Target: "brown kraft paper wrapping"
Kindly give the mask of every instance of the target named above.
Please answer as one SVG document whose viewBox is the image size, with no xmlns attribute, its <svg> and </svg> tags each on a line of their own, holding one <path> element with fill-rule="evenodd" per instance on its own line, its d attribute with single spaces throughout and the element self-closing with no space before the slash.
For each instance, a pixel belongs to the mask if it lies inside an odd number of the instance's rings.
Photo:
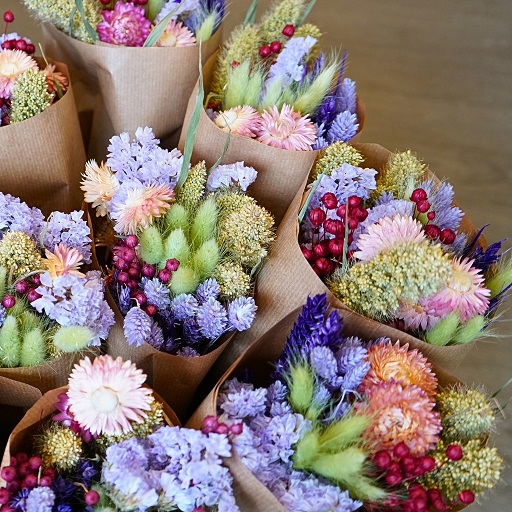
<svg viewBox="0 0 512 512">
<path fill-rule="evenodd" d="M 55 210 L 67 212 L 79 208 L 82 200 L 79 184 L 86 160 L 71 82 L 68 89 L 62 97 L 43 112 L 22 122 L 0 127 L 0 191 L 20 198 L 31 206 L 40 208 L 46 216 Z M 60 62 L 54 62 L 56 70 L 69 77 L 68 68 Z M 38 58 L 38 65 L 44 69 L 45 64 L 43 60 Z"/>
<path fill-rule="evenodd" d="M 77 105 L 88 157 L 104 162 L 109 138 L 126 130 L 133 135 L 137 127 L 151 127 L 164 146 L 169 149 L 175 146 L 185 114 L 189 97 L 199 75 L 199 45 L 175 48 L 156 47 L 136 48 L 110 45 L 105 43 L 89 44 L 73 39 L 50 24 L 42 23 L 45 52 L 50 58 L 63 61 L 69 66 L 71 77 L 76 88 Z M 221 42 L 221 28 L 202 45 L 202 58 L 203 64 L 216 50 Z"/>
<path fill-rule="evenodd" d="M 308 295 L 326 293 L 329 301 L 333 307 L 344 310 L 344 318 L 350 319 L 349 326 L 353 325 L 361 337 L 372 338 L 384 336 L 419 349 L 435 365 L 449 371 L 453 371 L 458 367 L 474 344 L 447 346 L 434 346 L 394 328 L 362 316 L 350 310 L 332 294 L 324 283 L 313 271 L 301 252 L 298 241 L 299 232 L 298 213 L 304 198 L 303 191 L 307 181 L 303 181 L 278 230 L 276 240 L 268 259 L 263 266 L 256 283 L 255 298 L 258 309 L 255 320 L 250 330 L 239 334 L 215 367 L 216 372 L 226 368 L 249 346 L 288 313 L 304 303 Z M 365 158 L 364 166 L 381 169 L 387 161 L 392 153 L 378 144 L 354 144 L 355 148 L 361 152 Z M 470 235 L 475 234 L 475 228 L 465 216 L 460 228 Z M 426 170 L 429 177 L 435 177 L 430 170 Z"/>
<path fill-rule="evenodd" d="M 186 427 L 200 429 L 204 418 L 211 415 L 217 416 L 217 400 L 221 387 L 227 380 L 236 377 L 243 369 L 248 369 L 254 377 L 254 384 L 265 386 L 273 369 L 273 364 L 280 356 L 285 346 L 287 338 L 301 310 L 302 305 L 290 312 L 254 342 L 231 366 L 224 374 L 187 423 Z M 234 480 L 234 489 L 236 502 L 242 512 L 283 512 L 287 510 L 272 494 L 250 471 L 234 452 L 233 458 L 223 460 L 231 472 Z M 367 329 L 360 331 L 360 319 L 355 315 L 349 315 L 346 309 L 340 311 L 344 321 L 343 336 L 356 335 L 367 341 L 386 335 L 383 324 L 378 324 L 371 335 Z M 454 376 L 433 364 L 433 369 L 438 378 L 439 384 L 443 387 L 455 384 L 459 382 Z M 453 510 L 462 510 L 458 508 Z"/>
<path fill-rule="evenodd" d="M 147 343 L 139 347 L 129 346 L 123 332 L 123 318 L 110 293 L 106 290 L 105 294 L 110 306 L 115 313 L 116 324 L 111 328 L 107 341 L 107 353 L 115 357 L 121 356 L 125 360 L 130 360 L 145 372 L 148 377 L 148 385 L 158 392 L 181 419 L 185 418 L 190 411 L 192 401 L 201 382 L 225 348 L 234 334 L 225 335 L 225 339 L 213 350 L 205 355 L 194 357 L 185 357 L 168 354 L 157 350 Z"/>
<path fill-rule="evenodd" d="M 55 405 L 58 401 L 58 395 L 67 392 L 67 385 L 47 392 L 29 409 L 21 420 L 12 431 L 10 435 L 2 458 L 1 468 L 10 464 L 10 457 L 21 451 L 29 451 L 31 447 L 31 442 L 33 437 L 37 432 L 42 422 L 50 419 L 51 415 L 56 413 Z M 156 400 L 162 402 L 165 422 L 171 426 L 180 426 L 179 421 L 172 409 L 162 400 L 158 394 L 154 392 L 153 394 Z M 5 485 L 5 482 L 0 478 L 0 487 Z"/>
<path fill-rule="evenodd" d="M 237 161 L 244 161 L 245 165 L 254 167 L 258 172 L 258 176 L 255 182 L 248 188 L 248 194 L 253 197 L 263 206 L 273 214 L 278 225 L 281 221 L 290 203 L 306 177 L 318 154 L 318 150 L 304 151 L 285 150 L 268 146 L 252 139 L 238 135 L 230 135 L 229 148 L 222 159 L 222 163 L 233 163 Z M 202 109 L 191 161 L 205 160 L 207 167 L 212 167 L 222 154 L 228 134 L 216 126 Z M 186 134 L 194 108 L 199 84 L 197 83 L 189 102 L 178 147 L 183 153 Z M 203 68 L 205 95 L 209 90 L 216 62 L 216 55 L 210 58 Z M 365 113 L 363 104 L 358 99 L 357 112 L 360 133 L 364 125 Z"/>
</svg>

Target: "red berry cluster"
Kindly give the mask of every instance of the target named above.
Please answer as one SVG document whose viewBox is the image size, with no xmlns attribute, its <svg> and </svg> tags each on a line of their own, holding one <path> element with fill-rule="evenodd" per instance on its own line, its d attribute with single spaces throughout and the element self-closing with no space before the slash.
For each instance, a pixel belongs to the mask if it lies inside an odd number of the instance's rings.
<svg viewBox="0 0 512 512">
<path fill-rule="evenodd" d="M 435 211 L 431 211 L 431 204 L 428 200 L 427 192 L 421 188 L 417 188 L 412 193 L 410 198 L 415 204 L 415 213 L 420 214 L 426 214 L 427 222 L 424 227 L 424 230 L 426 234 L 430 239 L 435 240 L 439 239 L 440 242 L 447 245 L 451 245 L 455 241 L 456 235 L 454 231 L 448 228 L 442 229 L 438 226 L 432 223 L 436 216 Z"/>
<path fill-rule="evenodd" d="M 142 277 L 151 278 L 156 277 L 164 284 L 168 284 L 172 277 L 172 272 L 175 272 L 179 267 L 179 261 L 173 258 L 166 261 L 165 267 L 157 272 L 156 267 L 139 259 L 135 250 L 139 242 L 137 236 L 133 235 L 129 235 L 125 238 L 119 240 L 112 250 L 113 255 L 112 262 L 115 269 L 114 278 L 118 283 L 128 287 L 130 291 L 130 296 L 137 301 L 138 305 L 150 316 L 154 316 L 157 312 L 157 308 L 153 305 L 147 303 L 147 297 L 139 288 Z"/>
<path fill-rule="evenodd" d="M 278 54 L 281 50 L 282 46 L 281 42 L 276 40 L 270 43 L 271 44 L 266 44 L 262 45 L 259 49 L 259 54 L 261 58 L 266 58 L 273 54 Z M 293 24 L 288 24 L 283 28 L 282 33 L 283 35 L 290 38 L 295 34 L 295 28 Z M 232 67 L 239 63 L 233 62 Z"/>
<path fill-rule="evenodd" d="M 243 423 L 237 423 L 229 426 L 224 423 L 219 423 L 217 416 L 206 416 L 203 421 L 202 432 L 207 435 L 211 433 L 224 434 L 229 436 L 233 436 L 240 435 L 243 430 Z"/>
<path fill-rule="evenodd" d="M 19 38 L 17 39 L 11 39 L 7 40 L 2 43 L 1 48 L 5 50 L 19 50 L 31 55 L 35 52 L 35 46 L 23 38 Z M 12 11 L 8 10 L 3 13 L 3 18 L 6 24 L 4 34 L 6 34 L 8 25 L 14 21 L 14 16 Z M 0 108 L 2 105 L 0 103 Z"/>
<path fill-rule="evenodd" d="M 0 488 L 0 508 L 2 512 L 16 512 L 17 508 L 16 509 L 9 506 L 9 502 L 13 500 L 19 491 L 26 489 L 30 491 L 36 487 L 51 487 L 57 476 L 57 472 L 52 468 L 43 468 L 41 458 L 36 456 L 29 457 L 25 452 L 21 452 L 11 457 L 9 466 L 4 466 L 1 471 L 1 476 L 6 483 L 6 486 Z M 100 497 L 98 491 L 90 490 L 85 492 L 84 499 L 87 505 L 94 506 L 99 502 Z"/>
<path fill-rule="evenodd" d="M 35 274 L 26 279 L 16 282 L 15 287 L 15 292 L 20 295 L 25 295 L 27 300 L 31 303 L 40 298 L 42 296 L 35 290 L 40 284 L 40 278 L 39 274 Z M 4 308 L 9 309 L 15 306 L 16 302 L 16 298 L 14 295 L 6 294 L 2 299 L 1 303 Z"/>
<path fill-rule="evenodd" d="M 354 231 L 360 223 L 367 218 L 368 212 L 362 205 L 362 199 L 356 196 L 350 196 L 345 204 L 340 204 L 333 193 L 327 192 L 321 198 L 322 207 L 312 209 L 309 214 L 309 218 L 314 227 L 311 238 L 312 242 L 311 250 L 304 245 L 300 246 L 303 254 L 318 276 L 326 276 L 333 273 L 340 262 L 345 251 L 349 259 L 352 253 L 347 248 L 352 244 Z M 334 209 L 336 218 L 328 218 L 327 212 Z M 345 235 L 347 235 L 347 247 L 345 247 Z M 334 238 L 327 238 L 331 234 Z"/>
</svg>

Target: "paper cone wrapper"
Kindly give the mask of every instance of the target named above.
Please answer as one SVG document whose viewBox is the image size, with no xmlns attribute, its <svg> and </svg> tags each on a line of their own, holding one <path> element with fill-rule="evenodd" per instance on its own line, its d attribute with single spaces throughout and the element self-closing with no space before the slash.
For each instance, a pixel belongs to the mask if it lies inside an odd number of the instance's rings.
<svg viewBox="0 0 512 512">
<path fill-rule="evenodd" d="M 245 165 L 254 167 L 258 173 L 257 180 L 248 188 L 248 194 L 256 199 L 260 205 L 264 207 L 274 215 L 277 225 L 280 223 L 289 205 L 308 174 L 319 152 L 315 150 L 311 151 L 301 151 L 285 150 L 268 146 L 250 138 L 231 134 L 229 138 L 229 146 L 221 162 L 225 164 L 244 161 Z M 204 159 L 207 167 L 212 167 L 222 154 L 227 140 L 228 134 L 215 125 L 202 108 L 192 156 L 193 163 Z M 189 101 L 182 132 L 177 148 L 183 152 L 187 132 L 196 100 L 199 83 L 197 83 Z M 216 63 L 216 54 L 208 60 L 203 70 L 205 94 L 209 91 Z M 359 132 L 363 129 L 365 117 L 365 112 L 363 104 L 358 100 L 357 111 L 359 122 Z"/>
<path fill-rule="evenodd" d="M 305 302 L 308 295 L 326 293 L 329 301 L 333 307 L 343 310 L 345 319 L 350 319 L 349 326 L 354 326 L 359 335 L 368 338 L 387 337 L 420 350 L 435 365 L 449 371 L 454 371 L 468 354 L 474 344 L 447 346 L 436 346 L 429 344 L 402 331 L 362 316 L 350 310 L 332 294 L 324 283 L 313 271 L 300 250 L 298 239 L 299 234 L 298 213 L 305 197 L 303 191 L 306 184 L 304 180 L 278 230 L 276 240 L 269 257 L 261 269 L 256 283 L 255 300 L 258 307 L 256 318 L 250 330 L 236 335 L 235 342 L 223 355 L 213 373 L 218 377 L 221 371 L 226 369 L 244 350 L 290 312 Z M 389 151 L 377 144 L 353 144 L 365 157 L 364 166 L 379 169 L 383 167 L 391 155 Z M 461 228 L 471 237 L 476 232 L 474 227 L 464 216 Z M 429 177 L 435 177 L 430 170 L 426 170 Z"/>
<path fill-rule="evenodd" d="M 52 415 L 56 413 L 55 404 L 59 401 L 58 396 L 67 392 L 67 385 L 47 392 L 34 404 L 31 407 L 10 434 L 2 459 L 1 467 L 10 465 L 10 457 L 21 451 L 30 453 L 34 436 L 38 431 L 42 423 L 50 419 Z M 180 426 L 179 421 L 174 412 L 156 392 L 152 392 L 155 399 L 163 404 L 164 418 L 165 422 L 171 426 Z M 5 485 L 5 482 L 0 478 L 0 487 Z"/>
<path fill-rule="evenodd" d="M 109 139 L 113 136 L 125 131 L 133 134 L 138 127 L 151 127 L 163 146 L 170 149 L 176 145 L 187 107 L 188 100 L 199 75 L 199 45 L 175 48 L 162 47 L 134 48 L 99 43 L 94 45 L 82 42 L 72 38 L 48 23 L 42 23 L 43 39 L 46 55 L 53 59 L 60 60 L 68 65 L 76 89 L 77 103 L 84 139 L 89 157 L 104 162 Z M 202 59 L 203 63 L 216 51 L 220 43 L 222 30 L 220 29 L 202 45 Z"/>
<path fill-rule="evenodd" d="M 280 356 L 285 347 L 287 338 L 301 310 L 301 305 L 290 312 L 254 342 L 231 366 L 224 374 L 187 423 L 186 427 L 200 429 L 204 418 L 211 415 L 218 416 L 217 399 L 221 388 L 226 381 L 237 376 L 244 370 L 248 370 L 252 377 L 255 385 L 267 386 L 276 361 Z M 234 489 L 236 502 L 242 512 L 283 512 L 287 510 L 272 494 L 250 471 L 234 452 L 233 458 L 224 459 L 226 465 L 231 471 L 234 481 Z M 386 335 L 378 328 L 370 337 L 367 330 L 360 331 L 359 319 L 352 315 L 348 315 L 345 309 L 340 311 L 344 321 L 343 336 L 357 335 L 365 341 Z M 437 376 L 440 387 L 445 387 L 459 383 L 454 376 L 433 364 L 433 370 Z"/>
<path fill-rule="evenodd" d="M 148 383 L 172 408 L 180 419 L 186 418 L 191 411 L 193 400 L 200 384 L 210 369 L 226 347 L 233 334 L 229 334 L 224 337 L 215 349 L 205 355 L 194 357 L 185 357 L 168 354 L 157 350 L 150 345 L 146 343 L 139 347 L 130 346 L 127 342 L 123 330 L 124 319 L 110 293 L 106 291 L 107 301 L 115 313 L 116 324 L 111 328 L 107 342 L 107 353 L 115 357 L 121 356 L 125 360 L 131 360 L 148 375 Z"/>
<path fill-rule="evenodd" d="M 55 210 L 67 212 L 79 208 L 82 200 L 79 182 L 85 167 L 86 160 L 75 103 L 73 88 L 71 82 L 64 96 L 38 115 L 21 122 L 0 127 L 0 191 L 19 197 L 31 206 L 40 208 L 46 216 Z M 68 68 L 60 62 L 54 62 L 57 71 L 69 77 Z M 44 60 L 37 58 L 40 69 L 45 67 Z"/>
</svg>

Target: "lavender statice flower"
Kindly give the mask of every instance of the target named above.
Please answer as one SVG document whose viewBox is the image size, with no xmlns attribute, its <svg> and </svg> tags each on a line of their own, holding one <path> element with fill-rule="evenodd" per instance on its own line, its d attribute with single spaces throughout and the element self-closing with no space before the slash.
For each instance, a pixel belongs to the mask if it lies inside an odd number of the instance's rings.
<svg viewBox="0 0 512 512">
<path fill-rule="evenodd" d="M 250 328 L 255 318 L 257 307 L 253 298 L 251 297 L 239 297 L 229 302 L 228 307 L 228 311 L 229 329 L 234 329 L 238 331 L 243 331 Z"/>
<path fill-rule="evenodd" d="M 337 361 L 339 373 L 343 375 L 343 379 L 341 383 L 341 388 L 343 391 L 350 392 L 357 389 L 364 379 L 370 368 L 370 364 L 367 360 L 367 349 L 363 346 L 361 341 L 357 338 L 347 338 L 339 351 L 335 354 Z"/>
<path fill-rule="evenodd" d="M 157 350 L 161 350 L 162 346 L 163 346 L 165 341 L 164 336 L 162 330 L 159 325 L 155 322 L 152 323 L 150 334 L 147 341 L 151 346 Z"/>
<path fill-rule="evenodd" d="M 359 127 L 358 119 L 356 114 L 350 113 L 350 111 L 346 111 L 338 114 L 327 131 L 327 140 L 331 143 L 338 141 L 347 142 L 351 140 L 356 134 Z"/>
<path fill-rule="evenodd" d="M 158 278 L 148 279 L 150 278 L 143 277 L 141 281 L 141 286 L 149 304 L 154 305 L 158 309 L 167 309 L 171 304 L 170 292 L 169 288 L 162 283 Z"/>
<path fill-rule="evenodd" d="M 30 208 L 26 203 L 21 201 L 20 199 L 9 194 L 4 194 L 0 192 L 0 238 L 2 237 L 1 232 L 8 229 L 14 231 L 21 231 L 25 233 L 37 242 L 44 225 L 44 217 L 41 211 L 36 208 Z"/>
<path fill-rule="evenodd" d="M 219 165 L 209 174 L 206 189 L 208 193 L 225 187 L 238 187 L 245 192 L 250 185 L 256 180 L 257 172 L 253 167 L 245 166 L 243 161 L 232 164 Z"/>
<path fill-rule="evenodd" d="M 220 287 L 216 279 L 210 278 L 202 282 L 198 287 L 196 291 L 196 297 L 199 303 L 203 303 L 207 301 L 211 298 L 217 299 L 220 293 Z"/>
<path fill-rule="evenodd" d="M 136 129 L 135 139 L 131 141 L 128 133 L 124 132 L 111 138 L 108 151 L 107 165 L 112 169 L 121 185 L 114 195 L 113 201 L 122 202 L 122 196 L 124 188 L 139 185 L 146 188 L 149 184 L 161 185 L 169 185 L 172 189 L 176 184 L 181 168 L 183 156 L 179 150 L 174 149 L 170 152 L 158 146 L 160 140 L 155 138 L 151 128 L 146 127 Z"/>
<path fill-rule="evenodd" d="M 447 228 L 457 232 L 464 214 L 460 208 L 452 206 L 454 194 L 452 185 L 448 183 L 444 182 L 438 185 L 432 180 L 426 180 L 419 185 L 419 188 L 423 188 L 427 193 L 429 201 L 431 205 L 431 211 L 435 211 L 435 224 L 442 229 Z"/>
<path fill-rule="evenodd" d="M 264 86 L 266 89 L 277 81 L 279 81 L 280 85 L 283 89 L 288 87 L 294 82 L 301 81 L 304 71 L 304 60 L 317 41 L 313 36 L 295 37 L 291 39 L 286 43 L 277 57 L 275 62 L 270 68 Z"/>
<path fill-rule="evenodd" d="M 217 300 L 213 298 L 210 298 L 205 302 L 197 307 L 196 320 L 202 335 L 207 339 L 214 340 L 224 333 L 228 325 L 227 312 L 224 306 Z"/>
<path fill-rule="evenodd" d="M 48 219 L 47 223 L 43 230 L 43 239 L 44 247 L 53 252 L 56 245 L 62 243 L 69 247 L 77 249 L 83 257 L 85 263 L 91 263 L 91 245 L 90 230 L 88 225 L 83 219 L 83 211 L 72 211 L 69 215 L 61 212 L 53 212 Z"/>
<path fill-rule="evenodd" d="M 335 388 L 339 386 L 338 365 L 337 361 L 331 349 L 324 346 L 317 346 L 312 349 L 309 355 L 311 367 L 315 373 L 315 375 L 327 382 L 329 386 Z"/>
<path fill-rule="evenodd" d="M 245 418 L 254 417 L 266 411 L 267 390 L 264 388 L 258 388 L 256 389 L 252 386 L 242 387 L 237 391 L 231 392 L 222 391 L 219 396 L 218 407 L 232 419 L 236 420 L 240 420 Z"/>
<path fill-rule="evenodd" d="M 200 355 L 198 351 L 191 347 L 185 346 L 177 351 L 176 355 L 182 357 L 199 357 Z"/>
<path fill-rule="evenodd" d="M 55 502 L 55 495 L 51 488 L 47 487 L 36 487 L 31 490 L 26 500 L 26 505 L 25 512 L 52 512 L 53 506 Z"/>
<path fill-rule="evenodd" d="M 189 294 L 180 294 L 171 301 L 171 308 L 173 312 L 175 319 L 179 321 L 184 321 L 185 319 L 196 316 L 198 305 L 197 299 L 193 295 Z"/>
<path fill-rule="evenodd" d="M 114 314 L 104 299 L 104 283 L 98 276 L 98 272 L 90 272 L 84 277 L 80 277 L 70 274 L 59 276 L 53 279 L 47 271 L 40 275 L 41 284 L 36 290 L 42 297 L 32 302 L 32 306 L 40 313 L 45 312 L 50 319 L 63 326 L 86 326 L 95 334 L 88 346 L 99 346 L 102 339 L 106 339 L 111 326 L 115 323 Z"/>
<path fill-rule="evenodd" d="M 141 346 L 142 344 L 150 339 L 152 332 L 153 321 L 151 317 L 147 315 L 147 313 L 138 307 L 133 307 L 127 314 L 124 319 L 123 331 L 129 345 L 134 346 Z"/>
<path fill-rule="evenodd" d="M 188 12 L 193 11 L 199 8 L 201 0 L 168 0 L 163 6 L 155 19 L 155 23 L 159 22 L 166 16 L 172 12 L 172 20 L 183 14 Z"/>
</svg>

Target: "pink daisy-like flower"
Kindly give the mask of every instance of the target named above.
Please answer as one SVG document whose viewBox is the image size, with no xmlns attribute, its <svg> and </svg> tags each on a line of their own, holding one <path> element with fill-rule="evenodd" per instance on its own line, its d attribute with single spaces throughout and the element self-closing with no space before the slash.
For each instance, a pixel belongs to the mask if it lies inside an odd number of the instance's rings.
<svg viewBox="0 0 512 512">
<path fill-rule="evenodd" d="M 453 273 L 446 287 L 434 295 L 425 299 L 425 307 L 435 312 L 439 317 L 443 317 L 452 312 L 458 312 L 463 323 L 474 316 L 485 313 L 489 304 L 489 297 L 491 293 L 484 285 L 485 280 L 481 270 L 472 266 L 474 260 L 456 258 L 452 260 Z"/>
<path fill-rule="evenodd" d="M 127 234 L 135 234 L 138 229 L 147 227 L 152 224 L 154 218 L 162 216 L 170 206 L 175 198 L 173 190 L 166 184 L 160 185 L 150 185 L 145 188 L 137 188 L 128 191 L 124 204 L 119 208 L 120 212 L 117 216 L 115 230 L 120 233 Z"/>
<path fill-rule="evenodd" d="M 118 435 L 132 430 L 132 422 L 142 423 L 147 416 L 145 412 L 150 410 L 153 399 L 151 390 L 142 386 L 147 377 L 129 361 L 124 361 L 119 357 L 115 360 L 109 355 L 104 355 L 96 358 L 93 362 L 87 357 L 74 367 L 69 379 L 69 388 L 67 393 L 69 400 L 69 409 L 74 419 L 84 428 L 89 429 L 92 435 Z"/>
<path fill-rule="evenodd" d="M 427 330 L 437 324 L 441 317 L 436 312 L 436 310 L 429 307 L 428 299 L 422 298 L 415 304 L 408 302 L 401 302 L 398 311 L 394 314 L 395 318 L 403 321 L 406 329 L 409 331 L 415 331 L 419 329 Z"/>
<path fill-rule="evenodd" d="M 84 179 L 81 182 L 81 188 L 84 192 L 84 200 L 92 205 L 96 210 L 96 216 L 106 216 L 108 204 L 111 200 L 113 195 L 119 186 L 119 182 L 114 174 L 108 166 L 102 162 L 100 167 L 93 159 L 86 163 L 85 173 L 82 175 Z"/>
<path fill-rule="evenodd" d="M 400 383 L 405 386 L 414 385 L 425 391 L 429 397 L 435 396 L 437 389 L 437 379 L 431 368 L 431 365 L 425 357 L 416 349 L 409 350 L 409 345 L 400 346 L 399 341 L 394 344 L 389 340 L 387 343 L 381 343 L 371 346 L 368 350 L 368 361 L 370 364 L 370 368 L 361 386 L 363 390 L 367 389 L 382 382 L 393 381 Z"/>
<path fill-rule="evenodd" d="M 83 261 L 83 255 L 75 248 L 69 247 L 64 244 L 56 244 L 54 248 L 54 253 L 45 248 L 46 259 L 42 259 L 42 263 L 46 265 L 50 274 L 53 279 L 60 275 L 71 274 L 81 277 L 86 276 L 78 270 Z"/>
<path fill-rule="evenodd" d="M 367 227 L 367 232 L 360 235 L 357 242 L 358 251 L 354 252 L 354 257 L 365 262 L 371 260 L 381 253 L 387 252 L 395 247 L 408 242 L 419 244 L 426 240 L 422 224 L 411 217 L 411 216 L 398 214 L 391 218 L 389 217 L 380 218 L 378 222 Z"/>
<path fill-rule="evenodd" d="M 365 437 L 369 442 L 374 452 L 384 449 L 389 450 L 401 442 L 405 443 L 409 448 L 412 456 L 418 457 L 426 454 L 429 450 L 433 449 L 439 438 L 439 434 L 442 428 L 439 414 L 434 411 L 435 404 L 422 389 L 414 385 L 406 386 L 394 381 L 380 383 L 370 387 L 367 391 L 368 405 L 363 410 L 365 414 L 369 414 L 374 420 L 365 433 Z"/>
<path fill-rule="evenodd" d="M 143 7 L 132 4 L 134 3 L 117 1 L 113 10 L 103 10 L 101 14 L 103 19 L 96 28 L 100 41 L 116 45 L 135 47 L 141 47 L 147 38 L 151 30 L 151 22 L 145 18 L 145 12 Z"/>
<path fill-rule="evenodd" d="M 292 107 L 286 104 L 282 106 L 281 111 L 275 106 L 268 110 L 264 110 L 261 116 L 261 126 L 257 133 L 257 140 L 267 145 L 281 149 L 306 151 L 311 150 L 316 141 L 316 128 L 307 115 L 302 117 L 300 113 L 294 111 Z"/>
<path fill-rule="evenodd" d="M 0 50 L 0 98 L 8 99 L 10 97 L 16 81 L 20 75 L 30 69 L 38 70 L 38 67 L 36 61 L 24 52 L 19 50 Z"/>
<path fill-rule="evenodd" d="M 219 112 L 213 122 L 223 131 L 242 136 L 251 138 L 255 138 L 261 127 L 261 115 L 252 107 L 247 105 L 234 107 L 228 110 Z"/>
<path fill-rule="evenodd" d="M 182 23 L 172 19 L 168 24 L 155 46 L 168 47 L 180 47 L 191 46 L 197 43 L 194 34 L 186 27 Z"/>
</svg>

